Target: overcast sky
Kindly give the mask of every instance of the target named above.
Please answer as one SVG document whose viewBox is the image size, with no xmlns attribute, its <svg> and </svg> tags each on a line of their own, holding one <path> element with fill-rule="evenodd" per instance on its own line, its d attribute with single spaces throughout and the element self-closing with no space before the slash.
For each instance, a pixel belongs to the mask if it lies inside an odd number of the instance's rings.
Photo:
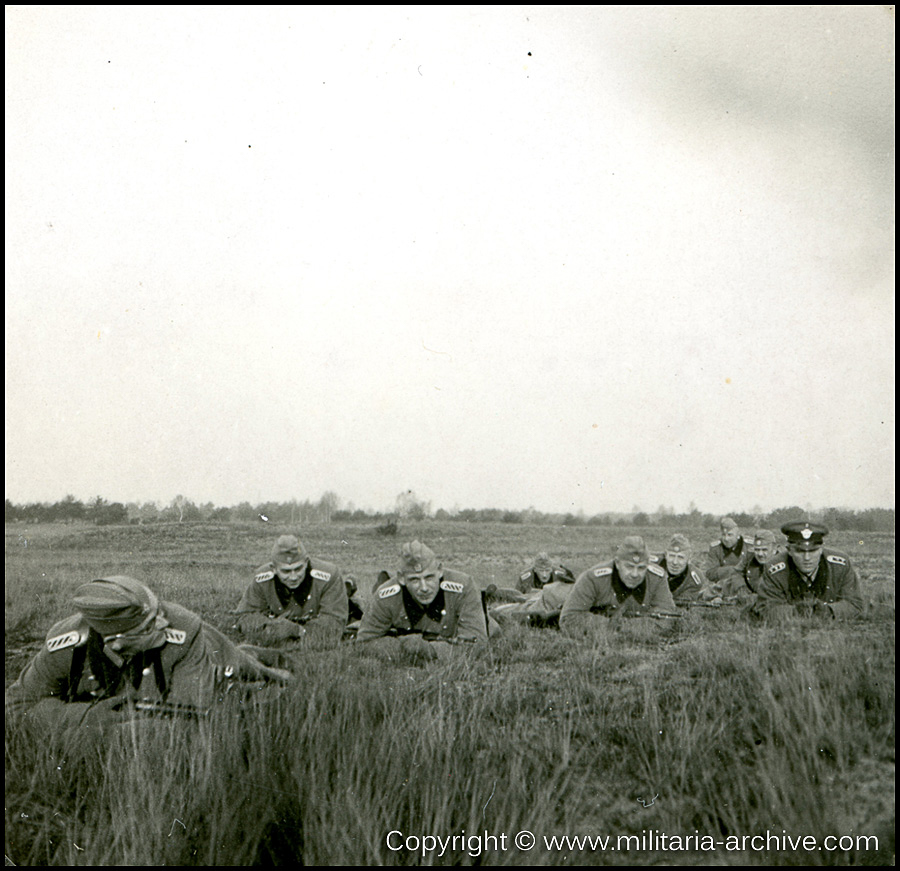
<svg viewBox="0 0 900 871">
<path fill-rule="evenodd" d="M 178 493 L 200 503 L 317 498 L 328 489 L 361 508 L 388 508 L 408 488 L 433 505 L 595 512 L 695 505 L 707 512 L 793 505 L 866 507 L 894 505 L 894 6 L 437 7 L 6 6 L 6 497 L 18 502 L 64 497 L 170 501 Z"/>
</svg>

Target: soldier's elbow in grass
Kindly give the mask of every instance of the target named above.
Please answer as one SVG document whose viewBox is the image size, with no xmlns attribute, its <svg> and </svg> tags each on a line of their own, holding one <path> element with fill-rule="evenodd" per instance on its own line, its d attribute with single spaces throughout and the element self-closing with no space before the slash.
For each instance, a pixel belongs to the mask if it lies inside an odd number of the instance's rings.
<svg viewBox="0 0 900 871">
<path fill-rule="evenodd" d="M 604 617 L 588 613 L 586 614 L 571 614 L 560 616 L 560 630 L 562 634 L 572 638 L 590 638 L 607 635 L 609 628 L 609 619 Z"/>
<path fill-rule="evenodd" d="M 344 624 L 331 616 L 321 616 L 306 623 L 304 641 L 307 647 L 318 649 L 326 649 L 337 646 L 340 642 L 343 634 Z"/>
</svg>

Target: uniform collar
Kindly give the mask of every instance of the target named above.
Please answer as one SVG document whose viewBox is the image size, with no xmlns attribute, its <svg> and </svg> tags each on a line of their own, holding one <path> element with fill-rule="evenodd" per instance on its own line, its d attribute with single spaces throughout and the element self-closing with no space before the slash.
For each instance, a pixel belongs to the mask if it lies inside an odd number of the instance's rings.
<svg viewBox="0 0 900 871">
<path fill-rule="evenodd" d="M 424 616 L 437 623 L 441 623 L 445 610 L 445 602 L 444 591 L 440 587 L 434 600 L 426 606 L 421 605 L 412 595 L 404 584 L 401 588 L 403 601 L 406 612 L 412 626 L 416 625 Z"/>
</svg>

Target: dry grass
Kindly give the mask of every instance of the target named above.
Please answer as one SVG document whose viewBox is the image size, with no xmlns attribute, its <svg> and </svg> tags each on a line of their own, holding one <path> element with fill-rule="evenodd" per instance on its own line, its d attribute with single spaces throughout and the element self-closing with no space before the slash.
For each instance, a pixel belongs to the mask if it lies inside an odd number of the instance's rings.
<svg viewBox="0 0 900 871">
<path fill-rule="evenodd" d="M 616 864 L 891 864 L 893 860 L 893 607 L 846 626 L 824 628 L 811 621 L 780 630 L 748 626 L 732 611 L 696 613 L 676 626 L 624 633 L 594 645 L 572 641 L 555 632 L 513 627 L 484 650 L 461 651 L 454 659 L 421 667 L 386 660 L 352 645 L 306 657 L 297 689 L 263 706 L 231 700 L 208 721 L 141 722 L 81 756 L 21 733 L 7 733 L 7 855 L 18 864 Z M 53 619 L 68 613 L 67 596 L 82 581 L 114 572 L 135 575 L 228 631 L 229 612 L 278 531 L 255 527 L 174 525 L 158 527 L 7 529 L 7 679 L 16 674 Z M 361 527 L 317 527 L 302 536 L 312 554 L 333 560 L 368 585 L 380 568 L 393 566 L 400 541 L 420 536 L 453 566 L 470 572 L 484 584 L 510 580 L 537 550 L 549 550 L 577 571 L 607 557 L 624 530 L 431 523 L 387 540 Z M 456 848 L 441 857 L 389 851 L 384 840 L 391 829 L 411 834 L 515 833 L 525 828 L 538 835 L 639 835 L 646 831 L 724 837 L 772 832 L 814 836 L 864 834 L 879 836 L 878 853 L 704 852 L 546 850 L 471 853 Z M 885 601 L 893 591 L 893 537 L 871 537 L 853 548 L 839 542 L 862 568 L 870 597 Z M 643 530 L 651 547 L 665 543 L 665 531 Z"/>
</svg>

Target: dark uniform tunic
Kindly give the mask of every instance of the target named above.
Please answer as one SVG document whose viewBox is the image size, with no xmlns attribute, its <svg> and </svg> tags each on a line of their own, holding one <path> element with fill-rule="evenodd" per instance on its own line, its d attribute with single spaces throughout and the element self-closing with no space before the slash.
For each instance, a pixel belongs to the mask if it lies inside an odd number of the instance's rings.
<svg viewBox="0 0 900 871">
<path fill-rule="evenodd" d="M 666 571 L 668 586 L 676 605 L 685 605 L 698 600 L 701 593 L 707 588 L 706 579 L 703 573 L 689 561 L 685 567 L 678 575 L 672 575 L 668 567 L 665 553 L 655 562 Z"/>
<path fill-rule="evenodd" d="M 325 641 L 338 642 L 348 621 L 349 609 L 346 586 L 339 570 L 334 564 L 310 557 L 304 577 L 296 589 L 291 590 L 277 578 L 274 563 L 268 563 L 257 569 L 254 580 L 246 589 L 237 609 L 238 618 L 237 623 L 241 631 L 258 636 L 264 643 L 303 635 L 302 623 L 311 635 Z"/>
<path fill-rule="evenodd" d="M 631 589 L 622 582 L 613 561 L 599 564 L 580 574 L 560 614 L 560 629 L 584 627 L 594 614 L 640 616 L 660 612 L 675 612 L 675 603 L 668 585 L 666 571 L 655 563 L 649 563 L 645 577 L 637 587 Z"/>
<path fill-rule="evenodd" d="M 482 606 L 480 591 L 468 575 L 451 569 L 443 569 L 441 575 L 439 590 L 434 600 L 427 606 L 420 605 L 404 586 L 391 578 L 376 588 L 373 602 L 363 615 L 356 640 L 373 639 L 393 634 L 421 634 L 428 640 L 481 640 L 487 638 L 486 620 Z"/>
<path fill-rule="evenodd" d="M 539 590 L 548 585 L 558 582 L 571 584 L 575 582 L 575 577 L 571 571 L 564 566 L 560 565 L 555 567 L 551 570 L 551 574 L 546 584 L 542 583 L 538 577 L 537 572 L 532 568 L 521 574 L 516 584 L 516 588 L 523 593 L 527 593 L 534 590 Z"/>
<path fill-rule="evenodd" d="M 763 616 L 775 618 L 791 617 L 806 605 L 827 604 L 835 617 L 839 619 L 862 615 L 864 608 L 858 577 L 847 555 L 829 548 L 824 548 L 812 584 L 797 570 L 789 556 L 780 553 L 767 563 L 759 588 L 757 606 Z"/>
<path fill-rule="evenodd" d="M 147 651 L 116 667 L 103 652 L 103 640 L 79 613 L 52 626 L 40 651 L 7 692 L 7 706 L 12 714 L 27 713 L 40 704 L 52 723 L 62 725 L 80 723 L 91 703 L 108 697 L 125 696 L 144 701 L 163 701 L 206 708 L 211 704 L 232 680 L 240 676 L 258 678 L 266 676 L 267 669 L 235 645 L 216 628 L 204 622 L 195 614 L 174 603 L 161 602 L 161 612 L 170 624 L 165 629 L 165 643 L 160 647 Z"/>
<path fill-rule="evenodd" d="M 743 537 L 739 537 L 734 546 L 728 549 L 720 539 L 712 542 L 707 555 L 706 566 L 706 576 L 710 582 L 718 582 L 732 575 L 735 567 L 740 559 L 746 546 L 748 553 L 751 548 Z"/>
</svg>

